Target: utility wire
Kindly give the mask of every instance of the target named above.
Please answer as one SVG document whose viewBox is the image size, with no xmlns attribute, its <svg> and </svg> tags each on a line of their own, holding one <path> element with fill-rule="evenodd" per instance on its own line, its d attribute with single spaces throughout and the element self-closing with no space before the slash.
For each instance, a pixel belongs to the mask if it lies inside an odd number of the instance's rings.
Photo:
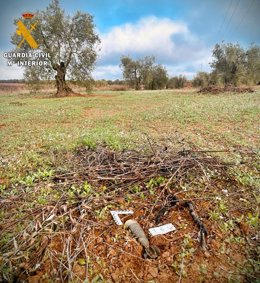
<svg viewBox="0 0 260 283">
<path fill-rule="evenodd" d="M 233 0 L 231 0 L 229 3 L 229 4 L 225 12 L 225 15 L 221 24 L 218 30 L 221 34 L 221 32 L 223 27 L 228 17 L 228 15 L 233 3 Z"/>
<path fill-rule="evenodd" d="M 228 22 L 226 27 L 226 31 L 224 32 L 223 39 L 227 33 L 229 29 L 229 27 L 233 17 L 234 16 L 237 9 L 239 5 L 241 0 L 239 0 L 235 3 L 237 4 L 235 5 L 231 16 Z"/>
<path fill-rule="evenodd" d="M 256 0 L 252 0 L 250 4 L 248 5 L 248 9 L 246 9 L 245 13 L 244 13 L 242 18 L 241 16 L 241 19 L 239 23 L 235 29 L 233 30 L 236 31 L 237 31 L 239 27 L 244 21 L 246 16 L 251 8 L 252 8 L 255 1 Z"/>
</svg>

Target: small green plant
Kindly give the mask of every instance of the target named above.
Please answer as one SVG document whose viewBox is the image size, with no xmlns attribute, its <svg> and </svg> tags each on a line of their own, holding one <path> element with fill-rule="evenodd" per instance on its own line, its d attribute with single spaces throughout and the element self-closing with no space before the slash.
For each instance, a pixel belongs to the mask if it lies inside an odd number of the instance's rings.
<svg viewBox="0 0 260 283">
<path fill-rule="evenodd" d="M 7 188 L 6 185 L 0 185 L 0 194 L 4 192 L 6 189 Z"/>
<path fill-rule="evenodd" d="M 88 148 L 93 150 L 95 149 L 97 145 L 96 143 L 92 138 L 88 137 L 84 137 L 82 143 L 82 145 L 88 147 Z"/>
<path fill-rule="evenodd" d="M 233 230 L 235 225 L 233 220 L 231 219 L 229 219 L 229 220 L 222 223 L 221 222 L 220 229 L 224 232 L 228 232 Z"/>
<path fill-rule="evenodd" d="M 181 276 L 186 277 L 187 273 L 186 269 L 186 265 L 188 261 L 193 255 L 195 251 L 194 244 L 193 246 L 193 241 L 190 235 L 188 234 L 186 235 L 185 235 L 182 246 L 181 252 L 177 257 L 177 259 L 173 262 L 172 266 L 177 275 Z"/>
<path fill-rule="evenodd" d="M 92 186 L 86 181 L 85 181 L 83 185 L 80 187 L 78 187 L 74 185 L 71 186 L 68 191 L 68 194 L 70 198 L 79 197 L 89 197 L 93 192 Z M 100 196 L 98 195 L 100 194 L 96 193 L 97 196 Z"/>
<path fill-rule="evenodd" d="M 102 208 L 103 209 L 95 210 L 96 215 L 98 219 L 102 220 L 106 219 L 108 210 L 113 206 L 110 205 L 108 205 Z"/>
<path fill-rule="evenodd" d="M 146 184 L 147 189 L 151 190 L 155 188 L 160 186 L 161 185 L 165 182 L 165 178 L 161 176 L 155 178 L 153 178 L 149 180 Z"/>
<path fill-rule="evenodd" d="M 245 170 L 231 169 L 230 168 L 231 173 L 234 177 L 236 181 L 243 185 L 248 186 L 253 186 L 259 184 L 259 179 L 255 177 L 254 176 L 252 172 L 249 172 Z"/>
<path fill-rule="evenodd" d="M 254 228 L 256 228 L 256 230 L 259 226 L 260 221 L 259 218 L 259 212 L 257 212 L 254 216 L 252 213 L 248 213 L 247 218 L 247 223 Z"/>
<path fill-rule="evenodd" d="M 36 179 L 34 175 L 29 175 L 27 176 L 23 179 L 20 181 L 20 184 L 30 187 L 33 186 L 34 182 Z"/>
<path fill-rule="evenodd" d="M 131 193 L 132 192 L 135 194 L 137 194 L 141 192 L 141 187 L 137 185 L 136 185 L 131 189 Z"/>
<path fill-rule="evenodd" d="M 208 272 L 207 265 L 202 263 L 202 264 L 199 265 L 199 271 L 202 275 L 206 275 Z"/>
<path fill-rule="evenodd" d="M 210 219 L 215 220 L 213 221 L 217 221 L 220 220 L 222 216 L 220 215 L 222 214 L 217 211 L 215 209 L 214 211 L 210 211 L 209 214 Z"/>
<path fill-rule="evenodd" d="M 129 194 L 127 194 L 125 198 L 127 202 L 127 203 L 131 203 L 133 199 L 131 195 Z"/>
<path fill-rule="evenodd" d="M 35 179 L 40 180 L 46 180 L 54 175 L 54 170 L 51 169 L 47 170 L 48 169 L 41 170 L 39 168 L 37 172 L 33 174 L 35 178 Z"/>
<path fill-rule="evenodd" d="M 228 211 L 228 209 L 226 205 L 225 201 L 222 200 L 222 198 L 219 202 L 219 211 L 223 214 L 227 213 Z"/>
<path fill-rule="evenodd" d="M 95 276 L 91 281 L 91 283 L 104 283 L 105 281 L 104 280 L 104 276 L 103 278 L 102 274 L 99 274 Z"/>
<path fill-rule="evenodd" d="M 92 193 L 93 191 L 91 186 L 86 180 L 83 185 L 83 192 L 84 192 L 88 195 Z"/>
<path fill-rule="evenodd" d="M 140 198 L 144 200 L 146 197 L 144 193 L 145 192 L 141 192 L 140 194 Z"/>
<path fill-rule="evenodd" d="M 33 173 L 30 175 L 25 176 L 22 180 L 19 181 L 19 183 L 28 187 L 32 187 L 35 182 L 43 180 L 43 181 L 47 180 L 54 175 L 54 170 L 50 169 L 49 170 L 45 169 L 44 170 L 38 169 L 38 171 Z"/>
<path fill-rule="evenodd" d="M 41 195 L 39 197 L 38 195 L 37 201 L 39 204 L 44 205 L 47 203 L 47 200 L 45 196 Z"/>
</svg>

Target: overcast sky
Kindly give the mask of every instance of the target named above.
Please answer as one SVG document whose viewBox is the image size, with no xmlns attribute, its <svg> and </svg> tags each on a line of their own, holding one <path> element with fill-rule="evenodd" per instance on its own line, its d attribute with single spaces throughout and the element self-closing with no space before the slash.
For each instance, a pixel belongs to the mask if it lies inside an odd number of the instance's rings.
<svg viewBox="0 0 260 283">
<path fill-rule="evenodd" d="M 169 75 L 177 75 L 182 74 L 191 79 L 199 71 L 210 71 L 211 52 L 215 44 L 222 41 L 238 43 L 247 48 L 252 43 L 260 44 L 260 0 L 148 0 L 60 0 L 61 5 L 67 13 L 72 14 L 78 10 L 87 12 L 93 15 L 97 31 L 101 39 L 101 49 L 96 69 L 93 74 L 95 79 L 122 79 L 122 73 L 119 67 L 121 55 L 129 55 L 134 58 L 139 58 L 149 55 L 155 56 L 157 62 L 162 64 L 167 68 Z M 15 18 L 19 18 L 23 12 L 40 10 L 49 4 L 50 0 L 1 0 L 0 22 L 1 26 L 0 33 L 0 79 L 22 78 L 23 69 L 19 67 L 6 65 L 6 61 L 3 57 L 3 52 L 11 51 L 10 37 L 16 28 L 13 22 Z"/>
</svg>

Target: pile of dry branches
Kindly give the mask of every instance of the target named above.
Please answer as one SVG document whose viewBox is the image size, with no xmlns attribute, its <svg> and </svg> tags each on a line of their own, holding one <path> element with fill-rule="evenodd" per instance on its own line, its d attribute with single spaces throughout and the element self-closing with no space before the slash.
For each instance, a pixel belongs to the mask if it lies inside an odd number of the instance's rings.
<svg viewBox="0 0 260 283">
<path fill-rule="evenodd" d="M 198 93 L 207 93 L 218 94 L 226 92 L 237 93 L 252 93 L 255 91 L 250 87 L 239 87 L 231 86 L 221 87 L 213 85 L 211 85 L 206 87 L 205 87 L 199 90 Z"/>
<path fill-rule="evenodd" d="M 77 175 L 80 180 L 85 180 L 98 186 L 102 185 L 111 188 L 117 187 L 123 189 L 137 184 L 142 185 L 146 181 L 158 176 L 162 176 L 166 178 L 170 178 L 174 174 L 181 176 L 187 175 L 190 171 L 195 170 L 199 174 L 204 173 L 204 168 L 214 169 L 215 168 L 225 168 L 227 164 L 222 163 L 216 158 L 205 155 L 205 152 L 188 151 L 184 150 L 179 152 L 172 152 L 166 149 L 162 150 L 153 149 L 152 151 L 146 153 L 132 150 L 126 150 L 121 152 L 117 152 L 106 147 L 101 146 L 94 150 L 90 150 L 85 148 L 79 148 L 70 163 L 73 164 L 73 176 Z M 61 181 L 69 177 L 65 172 L 64 176 L 57 174 L 55 181 Z"/>
</svg>

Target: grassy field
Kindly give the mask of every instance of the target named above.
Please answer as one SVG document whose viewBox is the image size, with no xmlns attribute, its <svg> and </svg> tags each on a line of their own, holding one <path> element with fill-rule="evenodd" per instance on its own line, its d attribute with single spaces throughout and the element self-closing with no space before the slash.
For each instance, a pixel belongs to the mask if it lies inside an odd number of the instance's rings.
<svg viewBox="0 0 260 283">
<path fill-rule="evenodd" d="M 98 93 L 93 96 L 57 99 L 34 96 L 14 94 L 0 96 L 0 106 L 1 127 L 0 132 L 2 157 L 15 162 L 16 170 L 31 164 L 26 164 L 27 159 L 37 159 L 38 154 L 46 153 L 44 158 L 48 159 L 48 150 L 71 149 L 81 143 L 92 146 L 98 143 L 104 142 L 113 148 L 118 149 L 134 147 L 139 143 L 147 142 L 146 135 L 157 142 L 161 140 L 168 143 L 173 147 L 189 149 L 194 148 L 213 150 L 230 150 L 239 148 L 250 149 L 259 147 L 259 116 L 260 92 L 252 94 L 199 95 L 187 92 L 181 93 L 176 91 L 145 91 L 141 92 L 130 92 Z"/>
<path fill-rule="evenodd" d="M 258 262 L 259 251 L 256 245 L 259 226 L 259 162 L 260 134 L 259 130 L 260 106 L 260 91 L 242 94 L 199 95 L 193 90 L 165 91 L 99 91 L 84 97 L 52 98 L 46 94 L 13 93 L 0 95 L 0 138 L 1 142 L 0 171 L 0 232 L 0 280 L 25 280 L 31 277 L 32 282 L 51 282 L 58 279 L 64 282 L 221 282 L 257 282 Z M 188 213 L 180 206 L 177 211 L 170 212 L 168 220 L 177 225 L 177 236 L 171 235 L 155 239 L 154 243 L 164 251 L 158 261 L 141 259 L 141 251 L 124 230 L 115 226 L 109 213 L 109 209 L 134 209 L 145 230 L 154 225 L 155 211 L 165 202 L 159 198 L 167 197 L 167 193 L 176 194 L 180 198 L 194 201 L 196 208 L 209 229 L 208 244 L 210 249 L 204 255 L 199 248 L 195 228 Z M 95 174 L 108 165 L 101 160 L 111 160 L 110 167 L 118 166 L 117 171 L 130 162 L 136 162 L 136 170 L 143 170 L 140 162 L 146 162 L 142 155 L 138 161 L 133 149 L 162 152 L 156 156 L 157 167 L 164 162 L 171 165 L 171 157 L 183 168 L 169 176 L 152 175 L 136 184 L 122 187 L 115 178 L 113 184 L 102 181 L 94 185 L 83 171 L 91 171 L 87 157 L 96 158 L 100 164 L 96 164 Z M 177 153 L 187 149 L 194 153 L 188 156 Z M 129 253 L 123 253 L 120 247 L 129 246 Z M 209 151 L 200 157 L 196 155 L 198 151 Z M 126 263 L 122 267 L 112 259 Z M 135 164 L 130 165 L 129 170 L 135 171 Z M 85 214 L 77 211 L 84 206 Z M 222 162 L 234 164 L 221 166 Z M 118 153 L 119 157 L 110 159 Z"/>
</svg>

